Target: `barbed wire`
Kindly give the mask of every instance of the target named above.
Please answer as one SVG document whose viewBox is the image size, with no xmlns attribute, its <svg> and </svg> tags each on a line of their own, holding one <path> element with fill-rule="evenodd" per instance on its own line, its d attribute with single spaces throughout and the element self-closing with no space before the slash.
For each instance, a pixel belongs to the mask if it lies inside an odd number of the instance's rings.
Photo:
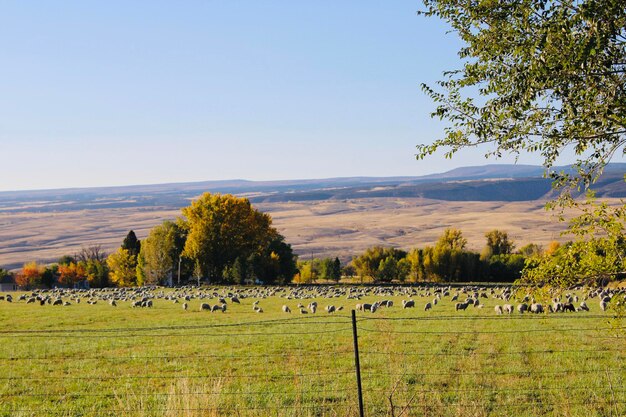
<svg viewBox="0 0 626 417">
<path fill-rule="evenodd" d="M 122 379 L 138 380 L 149 379 L 207 379 L 212 380 L 216 379 L 239 378 L 246 379 L 261 378 L 265 379 L 270 378 L 282 379 L 283 378 L 308 377 L 316 376 L 317 377 L 325 377 L 346 374 L 354 374 L 354 370 L 348 371 L 323 372 L 307 373 L 275 374 L 268 373 L 256 374 L 236 374 L 214 375 L 210 374 L 170 375 L 133 375 L 101 376 L 95 375 L 87 376 L 80 376 L 62 375 L 64 376 L 48 375 L 39 377 L 17 376 L 0 376 L 0 380 L 27 380 L 31 381 L 46 380 L 93 380 L 102 381 Z"/>
<path fill-rule="evenodd" d="M 214 337 L 227 337 L 268 336 L 291 335 L 312 335 L 330 333 L 337 333 L 347 331 L 352 331 L 352 326 L 338 329 L 328 329 L 320 330 L 272 332 L 248 332 L 242 333 L 238 332 L 206 333 L 164 333 L 124 334 L 123 338 L 156 337 L 205 337 L 209 336 Z M 0 334 L 0 338 L 41 338 L 42 334 L 38 332 L 34 334 L 24 333 L 18 335 L 12 334 Z M 97 339 L 106 338 L 110 338 L 110 335 L 104 334 L 88 334 L 79 336 L 82 338 Z M 69 333 L 65 334 L 46 334 L 45 338 L 60 338 L 75 337 L 76 334 Z"/>
<path fill-rule="evenodd" d="M 498 352 L 478 352 L 474 351 L 460 352 L 432 352 L 428 353 L 422 352 L 407 352 L 385 351 L 359 351 L 360 354 L 373 355 L 377 355 L 410 356 L 460 356 L 483 355 L 493 356 L 508 355 L 521 355 L 544 354 L 594 353 L 602 353 L 625 352 L 625 349 L 593 349 L 571 350 L 532 350 L 520 351 Z"/>
<path fill-rule="evenodd" d="M 235 359 L 239 358 L 246 359 L 254 359 L 274 357 L 303 357 L 301 358 L 328 356 L 328 352 L 315 352 L 298 350 L 288 352 L 256 354 L 205 354 L 201 353 L 196 355 L 167 355 L 133 356 L 74 356 L 70 355 L 66 356 L 18 356 L 0 357 L 0 361 L 27 361 L 31 360 L 35 361 L 44 360 L 67 360 L 72 361 L 93 360 L 116 361 L 149 360 L 166 360 L 195 359 L 207 359 L 211 358 L 224 359 Z M 346 354 L 353 355 L 353 351 L 340 352 L 342 351 L 333 351 L 333 355 L 337 355 Z M 297 353 L 299 352 L 307 352 L 305 353 Z"/>
<path fill-rule="evenodd" d="M 563 332 L 575 332 L 596 331 L 625 330 L 626 327 L 621 327 L 613 328 L 609 327 L 603 328 L 565 328 L 527 329 L 505 330 L 453 330 L 415 330 L 411 331 L 405 330 L 392 330 L 386 329 L 382 330 L 359 326 L 358 329 L 365 332 L 398 334 L 504 334 L 527 333 Z"/>
<path fill-rule="evenodd" d="M 513 320 L 548 320 L 571 319 L 573 316 L 568 313 L 558 314 L 537 314 L 529 313 L 527 314 L 521 314 L 509 315 L 507 314 L 491 316 L 481 316 L 453 315 L 418 317 L 392 317 L 368 316 L 363 316 L 359 315 L 359 320 L 388 321 L 442 321 L 457 320 L 461 321 L 468 320 L 474 321 L 489 320 L 502 320 L 506 321 Z M 583 319 L 613 319 L 614 317 L 609 315 L 591 314 L 585 314 L 581 313 L 575 316 L 576 320 Z"/>
<path fill-rule="evenodd" d="M 299 317 L 280 319 L 245 322 L 231 323 L 204 324 L 200 325 L 181 325 L 163 326 L 115 328 L 81 329 L 8 329 L 0 330 L 0 335 L 39 334 L 70 333 L 104 333 L 153 331 L 164 330 L 187 330 L 238 327 L 253 326 L 276 325 L 287 325 L 296 324 L 300 325 L 321 324 L 340 324 L 351 323 L 350 319 L 339 322 L 315 321 L 312 320 L 319 320 L 319 316 L 315 317 L 311 316 L 309 317 Z M 327 315 L 327 319 L 342 318 L 340 319 L 349 318 L 348 316 Z"/>
<path fill-rule="evenodd" d="M 442 376 L 457 377 L 461 375 L 487 375 L 491 376 L 496 375 L 539 375 L 562 374 L 576 374 L 599 373 L 615 373 L 621 371 L 626 371 L 626 367 L 619 367 L 615 368 L 601 368 L 579 369 L 553 370 L 555 371 L 539 370 L 500 371 L 459 371 L 454 373 L 448 372 L 418 372 L 396 373 L 381 372 L 375 373 L 369 373 L 366 371 L 361 371 L 362 376 L 363 375 L 397 377 L 412 376 Z"/>
<path fill-rule="evenodd" d="M 349 403 L 341 404 L 334 403 L 330 404 L 321 403 L 313 405 L 301 404 L 286 404 L 274 406 L 240 406 L 238 405 L 230 407 L 200 407 L 180 408 L 170 407 L 151 408 L 147 407 L 141 408 L 120 408 L 105 410 L 86 411 L 81 407 L 81 416 L 84 412 L 89 415 L 107 415 L 114 414 L 118 415 L 129 412 L 134 413 L 156 412 L 160 413 L 169 412 L 232 412 L 233 410 L 246 411 L 261 411 L 291 409 L 307 409 L 352 408 L 355 406 Z M 77 411 L 74 409 L 60 410 L 50 409 L 31 409 L 11 409 L 6 411 L 10 413 L 26 413 L 38 415 L 55 414 L 64 414 Z"/>
</svg>

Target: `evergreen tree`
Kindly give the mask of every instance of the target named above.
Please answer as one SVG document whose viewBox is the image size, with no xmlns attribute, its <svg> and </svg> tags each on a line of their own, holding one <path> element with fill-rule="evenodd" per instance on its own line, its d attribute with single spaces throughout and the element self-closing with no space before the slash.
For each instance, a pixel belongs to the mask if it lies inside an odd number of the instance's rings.
<svg viewBox="0 0 626 417">
<path fill-rule="evenodd" d="M 130 256 L 136 258 L 140 251 L 141 247 L 141 243 L 139 239 L 137 239 L 136 235 L 133 230 L 130 230 L 123 242 L 121 248 L 127 250 Z"/>
</svg>

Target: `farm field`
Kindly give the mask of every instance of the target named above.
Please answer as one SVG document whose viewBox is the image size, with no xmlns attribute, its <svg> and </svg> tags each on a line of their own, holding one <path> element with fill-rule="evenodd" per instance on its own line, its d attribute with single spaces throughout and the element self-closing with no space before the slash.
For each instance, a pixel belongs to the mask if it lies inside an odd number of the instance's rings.
<svg viewBox="0 0 626 417">
<path fill-rule="evenodd" d="M 374 245 L 391 246 L 407 249 L 435 243 L 445 228 L 453 227 L 462 230 L 470 249 L 479 251 L 485 244 L 485 233 L 496 228 L 507 231 L 518 247 L 531 243 L 547 245 L 550 241 L 565 239 L 560 236 L 566 225 L 558 222 L 552 214 L 545 211 L 543 201 L 520 202 L 449 202 L 417 198 L 376 198 L 367 199 L 264 203 L 254 204 L 257 208 L 271 215 L 275 226 L 302 258 L 332 256 L 346 260 Z M 173 219 L 180 215 L 180 209 L 147 207 L 143 208 L 127 208 L 87 209 L 78 211 L 24 212 L 0 213 L 0 266 L 11 269 L 20 267 L 27 261 L 54 262 L 61 256 L 78 252 L 82 246 L 101 244 L 105 250 L 111 252 L 117 248 L 130 229 L 134 230 L 140 239 L 145 238 L 151 228 L 168 219 Z"/>
<path fill-rule="evenodd" d="M 153 308 L 131 308 L 131 301 L 118 300 L 115 307 L 106 302 L 113 292 L 84 294 L 79 304 L 67 294 L 62 296 L 69 306 L 41 305 L 18 300 L 20 293 L 13 294 L 13 303 L 0 302 L 0 416 L 358 416 L 358 407 L 350 310 L 357 304 L 391 299 L 395 305 L 374 312 L 357 312 L 358 337 L 365 412 L 365 416 L 626 416 L 626 336 L 623 325 L 610 310 L 601 311 L 597 297 L 587 300 L 590 312 L 496 315 L 493 306 L 505 304 L 485 289 L 480 308 L 469 306 L 466 311 L 455 311 L 455 303 L 446 295 L 428 312 L 423 307 L 434 298 L 433 288 L 398 287 L 376 290 L 371 287 L 213 288 L 151 291 Z M 226 312 L 199 311 L 201 303 L 216 305 L 220 296 L 227 299 Z M 320 305 L 316 313 L 300 314 L 297 304 L 307 305 L 314 300 Z M 344 308 L 332 315 L 323 310 L 327 304 Z M 402 300 L 414 299 L 417 307 L 402 309 Z M 192 295 L 187 312 L 182 307 L 184 294 Z M 239 293 L 240 304 L 226 298 Z M 360 300 L 346 298 L 358 292 L 363 294 Z M 281 306 L 288 305 L 293 312 L 284 314 Z M 254 302 L 263 312 L 253 311 Z M 137 291 L 134 298 L 147 296 Z"/>
</svg>

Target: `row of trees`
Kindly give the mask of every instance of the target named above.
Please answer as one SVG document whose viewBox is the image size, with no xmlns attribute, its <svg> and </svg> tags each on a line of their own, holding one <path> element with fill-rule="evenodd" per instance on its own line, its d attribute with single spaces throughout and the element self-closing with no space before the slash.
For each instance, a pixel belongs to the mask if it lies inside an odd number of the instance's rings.
<svg viewBox="0 0 626 417">
<path fill-rule="evenodd" d="M 466 250 L 467 242 L 459 229 L 446 229 L 434 246 L 428 246 L 407 251 L 394 248 L 372 247 L 351 261 L 357 276 L 379 282 L 390 282 L 394 280 L 405 282 L 423 282 L 427 281 L 440 282 L 481 281 L 513 281 L 520 278 L 527 258 L 540 251 L 538 245 L 527 245 L 514 253 L 515 246 L 506 232 L 495 230 L 486 233 L 486 244 L 481 253 Z"/>
<path fill-rule="evenodd" d="M 57 263 L 45 266 L 32 262 L 25 265 L 16 277 L 17 284 L 26 288 L 40 286 L 105 286 L 168 285 L 189 280 L 240 284 L 260 282 L 269 284 L 308 283 L 323 280 L 338 281 L 343 277 L 353 277 L 376 282 L 427 282 L 494 281 L 503 282 L 519 280 L 537 284 L 551 283 L 566 286 L 585 281 L 592 283 L 621 277 L 626 269 L 626 240 L 624 233 L 626 210 L 612 210 L 601 204 L 593 213 L 574 218 L 570 230 L 580 236 L 597 235 L 592 239 L 577 239 L 563 245 L 553 242 L 545 249 L 533 243 L 515 250 L 515 245 L 504 231 L 494 230 L 485 234 L 486 241 L 481 253 L 467 250 L 467 241 L 460 230 L 447 228 L 434 245 L 406 251 L 394 248 L 372 247 L 343 266 L 338 258 L 327 258 L 296 262 L 296 257 L 282 236 L 272 227 L 270 217 L 253 209 L 248 200 L 229 196 L 206 194 L 183 211 L 184 217 L 155 226 L 144 241 L 140 241 L 131 229 L 117 251 L 107 256 L 99 246 L 86 247 L 74 256 L 64 256 Z M 0 278 L 7 275 L 7 271 L 0 270 Z"/>
<path fill-rule="evenodd" d="M 86 281 L 90 286 L 101 287 L 109 285 L 109 271 L 106 260 L 106 254 L 100 245 L 95 245 L 83 248 L 79 252 L 72 256 L 67 255 L 60 258 L 58 262 L 50 265 L 41 265 L 36 262 L 32 262 L 25 264 L 20 272 L 14 277 L 17 284 L 25 288 L 40 287 L 38 286 L 51 287 L 58 285 L 72 287 L 79 285 L 85 285 Z"/>
</svg>

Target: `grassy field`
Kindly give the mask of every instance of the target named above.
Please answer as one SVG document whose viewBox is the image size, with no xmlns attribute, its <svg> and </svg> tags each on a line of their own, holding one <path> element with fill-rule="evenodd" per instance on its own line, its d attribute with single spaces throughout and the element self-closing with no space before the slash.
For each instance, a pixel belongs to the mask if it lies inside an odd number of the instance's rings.
<svg viewBox="0 0 626 417">
<path fill-rule="evenodd" d="M 481 299 L 485 306 L 457 313 L 448 297 L 427 313 L 422 306 L 433 298 L 415 296 L 416 308 L 402 310 L 400 296 L 371 295 L 360 300 L 317 298 L 320 308 L 316 314 L 301 315 L 295 306 L 300 302 L 306 306 L 310 300 L 286 300 L 278 295 L 258 300 L 263 313 L 252 311 L 253 298 L 242 299 L 240 304 L 229 304 L 226 313 L 199 311 L 200 302 L 215 304 L 215 300 L 190 300 L 188 311 L 168 300 L 156 299 L 153 308 L 131 308 L 128 301 L 113 307 L 102 301 L 93 306 L 84 303 L 61 306 L 0 302 L 0 416 L 64 415 L 69 416 L 358 416 L 350 308 L 359 303 L 391 298 L 396 306 L 373 313 L 358 313 L 359 346 L 366 416 L 626 416 L 626 341 L 622 323 L 612 319 L 611 311 L 601 312 L 596 300 L 588 302 L 592 311 L 583 313 L 497 316 L 492 308 L 502 300 Z M 344 306 L 344 310 L 332 315 L 323 311 L 324 305 Z M 292 307 L 291 315 L 281 312 L 283 303 Z"/>
</svg>

